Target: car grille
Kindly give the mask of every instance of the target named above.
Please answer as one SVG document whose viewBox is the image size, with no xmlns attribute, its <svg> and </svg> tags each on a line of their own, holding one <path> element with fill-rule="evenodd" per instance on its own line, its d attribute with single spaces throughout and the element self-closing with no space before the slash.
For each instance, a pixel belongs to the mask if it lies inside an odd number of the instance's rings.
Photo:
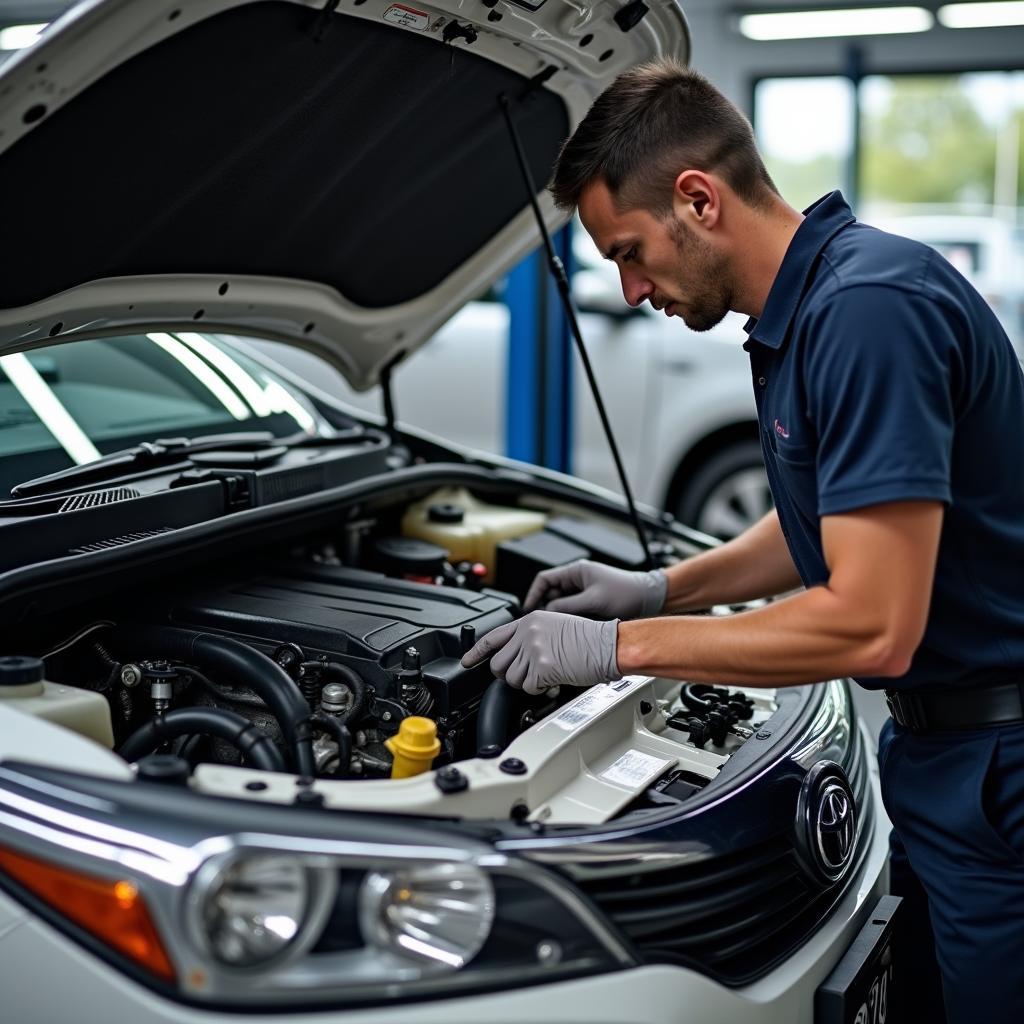
<svg viewBox="0 0 1024 1024">
<path fill-rule="evenodd" d="M 622 876 L 582 880 L 578 884 L 632 942 L 645 962 L 691 966 L 729 986 L 748 984 L 771 969 L 811 936 L 844 892 L 845 881 L 826 887 L 811 880 L 799 865 L 792 835 L 786 831 L 739 851 L 697 862 Z M 867 768 L 858 739 L 850 763 L 845 766 L 853 789 L 862 825 L 857 849 L 846 880 L 854 874 L 870 839 L 872 804 L 867 784 Z"/>
</svg>

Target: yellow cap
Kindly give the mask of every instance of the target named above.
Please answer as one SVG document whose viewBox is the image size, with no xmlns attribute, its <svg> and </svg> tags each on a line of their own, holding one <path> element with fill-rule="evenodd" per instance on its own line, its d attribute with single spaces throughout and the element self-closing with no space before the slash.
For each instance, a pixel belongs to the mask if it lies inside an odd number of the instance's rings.
<svg viewBox="0 0 1024 1024">
<path fill-rule="evenodd" d="M 440 753 L 441 745 L 437 737 L 437 727 L 435 722 L 428 718 L 417 716 L 410 716 L 401 721 L 397 735 L 385 740 L 385 745 L 393 755 L 392 778 L 404 778 L 414 776 L 429 770 L 435 757 Z"/>
</svg>

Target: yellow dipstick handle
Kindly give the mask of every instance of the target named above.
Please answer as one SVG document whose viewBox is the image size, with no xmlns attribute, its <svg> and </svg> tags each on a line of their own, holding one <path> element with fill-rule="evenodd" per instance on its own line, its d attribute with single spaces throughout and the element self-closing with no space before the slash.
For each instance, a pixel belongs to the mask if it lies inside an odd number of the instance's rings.
<svg viewBox="0 0 1024 1024">
<path fill-rule="evenodd" d="M 435 722 L 428 718 L 417 716 L 411 716 L 401 721 L 398 733 L 385 741 L 385 745 L 393 755 L 392 778 L 406 778 L 420 774 L 430 769 L 433 761 L 440 751 L 441 745 L 437 737 L 437 727 Z"/>
</svg>

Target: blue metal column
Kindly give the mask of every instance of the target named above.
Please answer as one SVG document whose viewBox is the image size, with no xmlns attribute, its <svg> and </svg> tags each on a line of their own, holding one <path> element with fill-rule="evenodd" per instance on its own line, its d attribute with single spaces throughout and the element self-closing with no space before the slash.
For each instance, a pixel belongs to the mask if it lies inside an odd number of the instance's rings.
<svg viewBox="0 0 1024 1024">
<path fill-rule="evenodd" d="M 518 264 L 508 275 L 505 288 L 505 300 L 509 310 L 509 333 L 507 355 L 507 374 L 505 395 L 506 453 L 509 457 L 533 463 L 540 461 L 539 428 L 541 397 L 536 385 L 539 376 L 540 352 L 538 323 L 539 295 L 538 281 L 542 266 L 540 255 L 535 251 Z"/>
<path fill-rule="evenodd" d="M 571 472 L 573 391 L 572 382 L 572 340 L 555 286 L 551 280 L 544 253 L 539 249 L 522 261 L 509 275 L 504 296 L 510 312 L 506 397 L 506 451 L 509 456 L 565 472 Z M 553 239 L 556 251 L 571 275 L 571 226 L 565 226 Z"/>
</svg>

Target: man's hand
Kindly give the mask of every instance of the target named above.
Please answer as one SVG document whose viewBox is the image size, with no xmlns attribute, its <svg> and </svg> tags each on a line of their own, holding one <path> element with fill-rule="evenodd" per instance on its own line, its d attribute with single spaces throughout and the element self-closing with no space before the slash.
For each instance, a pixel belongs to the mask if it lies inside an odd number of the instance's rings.
<svg viewBox="0 0 1024 1024">
<path fill-rule="evenodd" d="M 530 612 L 541 606 L 548 610 L 605 619 L 617 618 L 626 619 L 650 617 L 659 614 L 665 603 L 667 579 L 663 570 L 658 569 L 647 572 L 633 572 L 617 569 L 587 560 L 578 560 L 567 565 L 543 571 L 537 575 L 526 597 L 523 611 Z"/>
<path fill-rule="evenodd" d="M 490 667 L 495 677 L 505 680 L 509 685 L 535 695 L 555 686 L 568 685 L 583 687 L 620 678 L 616 657 L 618 620 L 598 622 L 576 616 L 536 610 L 517 621 L 499 627 L 484 636 L 462 659 L 462 667 L 469 667 L 491 657 Z"/>
</svg>

